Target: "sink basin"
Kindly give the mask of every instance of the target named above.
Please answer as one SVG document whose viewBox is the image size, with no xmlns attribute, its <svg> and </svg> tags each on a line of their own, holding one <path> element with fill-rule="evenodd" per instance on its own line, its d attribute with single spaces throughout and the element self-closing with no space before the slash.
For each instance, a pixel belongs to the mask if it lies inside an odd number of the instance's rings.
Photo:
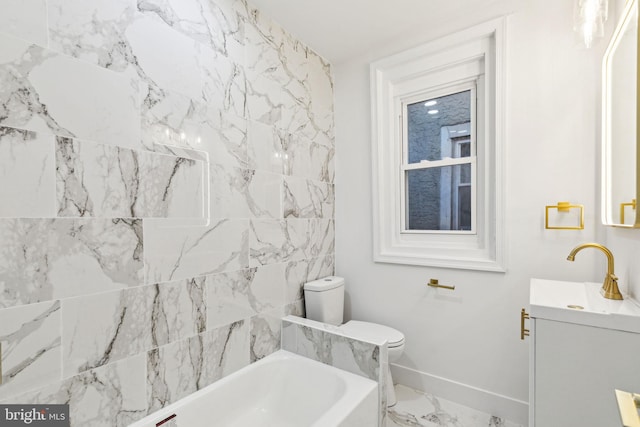
<svg viewBox="0 0 640 427">
<path fill-rule="evenodd" d="M 640 333 L 640 303 L 628 298 L 620 301 L 605 299 L 600 293 L 601 283 L 590 283 L 547 280 L 531 278 L 530 291 L 530 316 L 534 317 L 604 328 Z"/>
</svg>

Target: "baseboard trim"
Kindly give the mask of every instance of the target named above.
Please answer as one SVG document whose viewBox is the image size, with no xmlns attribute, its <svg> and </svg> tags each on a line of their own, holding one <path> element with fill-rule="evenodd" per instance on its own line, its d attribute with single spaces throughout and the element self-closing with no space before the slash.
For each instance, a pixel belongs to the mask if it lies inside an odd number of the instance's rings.
<svg viewBox="0 0 640 427">
<path fill-rule="evenodd" d="M 398 365 L 390 364 L 394 383 L 399 384 L 443 398 L 508 420 L 524 426 L 528 426 L 528 414 L 529 406 L 528 402 L 515 399 L 462 383 Z"/>
</svg>

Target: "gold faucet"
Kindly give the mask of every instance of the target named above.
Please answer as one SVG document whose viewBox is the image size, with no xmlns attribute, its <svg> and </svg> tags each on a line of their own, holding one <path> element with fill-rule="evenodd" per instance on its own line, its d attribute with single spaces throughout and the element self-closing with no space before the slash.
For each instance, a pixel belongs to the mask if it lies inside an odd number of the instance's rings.
<svg viewBox="0 0 640 427">
<path fill-rule="evenodd" d="M 604 298 L 616 300 L 622 300 L 623 297 L 618 288 L 617 282 L 617 278 L 614 273 L 614 258 L 612 252 L 604 246 L 596 243 L 586 243 L 578 246 L 573 249 L 566 259 L 573 262 L 577 253 L 583 249 L 588 248 L 595 248 L 601 250 L 607 256 L 608 264 L 607 274 L 604 279 L 603 286 L 600 293 L 604 296 Z"/>
</svg>

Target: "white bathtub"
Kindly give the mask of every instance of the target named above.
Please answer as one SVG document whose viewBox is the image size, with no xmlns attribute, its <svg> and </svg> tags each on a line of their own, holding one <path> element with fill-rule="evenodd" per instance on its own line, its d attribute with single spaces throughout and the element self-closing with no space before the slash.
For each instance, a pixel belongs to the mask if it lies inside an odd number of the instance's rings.
<svg viewBox="0 0 640 427">
<path fill-rule="evenodd" d="M 171 420 L 162 423 L 162 427 L 306 427 L 374 427 L 378 425 L 377 382 L 314 361 L 280 349 L 275 353 L 196 392 L 163 409 L 158 411 L 129 426 L 132 427 L 155 427 L 162 421 L 175 414 Z"/>
</svg>

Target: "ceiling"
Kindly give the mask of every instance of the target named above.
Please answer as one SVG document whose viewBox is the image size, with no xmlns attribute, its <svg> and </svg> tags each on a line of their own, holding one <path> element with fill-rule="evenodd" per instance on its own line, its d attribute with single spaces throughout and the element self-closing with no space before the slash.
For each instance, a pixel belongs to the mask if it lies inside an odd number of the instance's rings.
<svg viewBox="0 0 640 427">
<path fill-rule="evenodd" d="M 477 22 L 481 22 L 505 12 L 505 6 L 515 0 L 249 0 L 264 14 L 271 17 L 300 40 L 334 64 L 340 63 L 353 56 L 360 55 L 376 47 L 404 37 L 409 37 L 418 30 L 423 31 L 430 26 L 441 26 L 449 22 L 457 22 L 463 16 L 467 21 L 472 17 L 477 17 Z"/>
</svg>

